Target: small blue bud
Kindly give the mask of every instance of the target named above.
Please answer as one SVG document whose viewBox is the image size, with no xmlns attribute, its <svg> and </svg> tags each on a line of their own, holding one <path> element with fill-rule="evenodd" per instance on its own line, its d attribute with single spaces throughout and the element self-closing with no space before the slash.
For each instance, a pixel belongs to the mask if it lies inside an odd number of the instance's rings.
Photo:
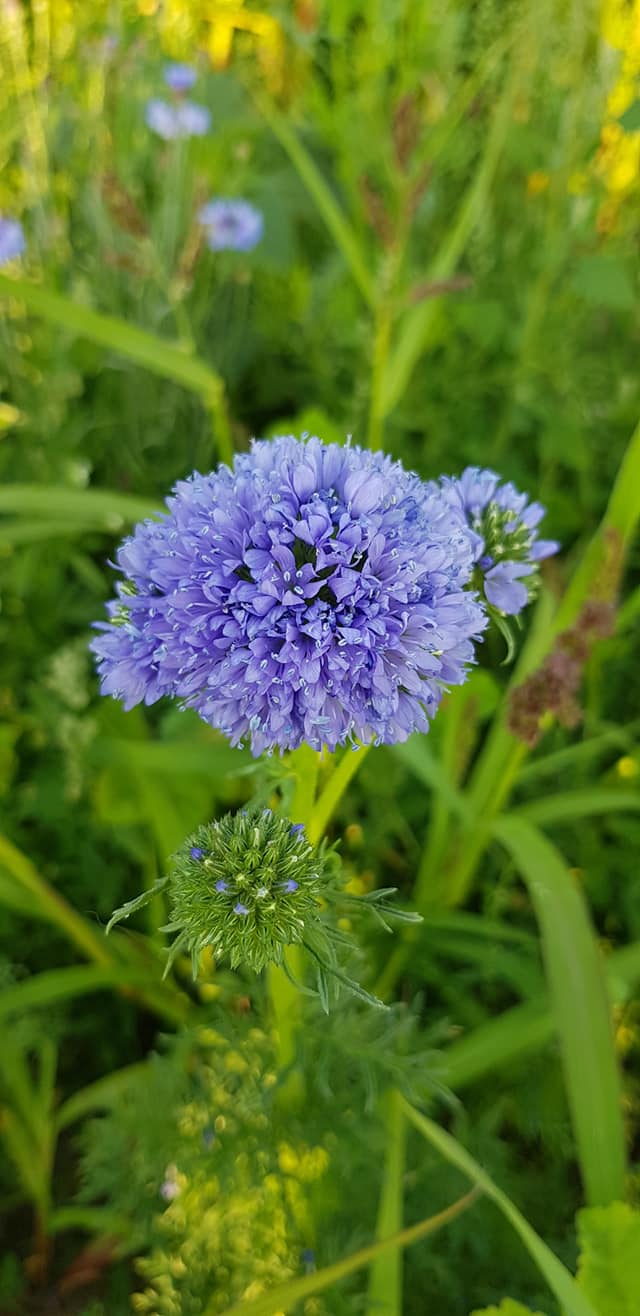
<svg viewBox="0 0 640 1316">
<path fill-rule="evenodd" d="M 283 889 L 286 893 L 292 893 L 298 890 L 299 884 L 294 879 L 290 879 L 285 882 L 281 884 Z"/>
<path fill-rule="evenodd" d="M 250 911 L 247 906 L 238 901 L 234 906 L 234 913 L 241 915 L 248 915 Z"/>
<path fill-rule="evenodd" d="M 222 878 L 216 882 L 215 887 L 216 892 L 224 892 L 228 890 L 228 884 Z"/>
<path fill-rule="evenodd" d="M 204 855 L 203 849 L 197 846 L 193 846 L 190 850 L 190 855 L 192 859 L 197 860 L 201 860 Z"/>
</svg>

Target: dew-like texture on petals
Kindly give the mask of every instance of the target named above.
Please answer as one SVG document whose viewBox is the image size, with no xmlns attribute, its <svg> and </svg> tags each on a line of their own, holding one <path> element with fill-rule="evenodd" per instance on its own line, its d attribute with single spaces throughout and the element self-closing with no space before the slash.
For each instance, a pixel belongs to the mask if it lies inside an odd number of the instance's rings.
<svg viewBox="0 0 640 1316">
<path fill-rule="evenodd" d="M 145 120 L 149 128 L 164 140 L 168 141 L 197 136 L 203 136 L 208 132 L 211 125 L 210 111 L 205 107 L 186 100 L 173 105 L 156 97 L 148 102 L 145 108 Z"/>
<path fill-rule="evenodd" d="M 226 250 L 248 251 L 253 249 L 262 238 L 264 225 L 262 213 L 247 201 L 219 198 L 209 202 L 201 208 L 198 218 L 205 229 L 207 244 L 213 251 Z"/>
<path fill-rule="evenodd" d="M 23 254 L 26 244 L 23 228 L 19 221 L 13 219 L 0 216 L 0 267 Z"/>
<path fill-rule="evenodd" d="M 559 544 L 555 541 L 538 539 L 537 528 L 546 513 L 541 503 L 532 502 L 510 482 L 501 483 L 499 475 L 490 470 L 469 466 L 459 478 L 443 477 L 439 486 L 452 505 L 462 510 L 476 538 L 475 555 L 477 567 L 487 601 L 506 615 L 516 615 L 528 604 L 537 580 L 537 563 L 559 551 Z"/>
<path fill-rule="evenodd" d="M 178 482 L 162 520 L 143 522 L 118 550 L 117 564 L 125 578 L 92 647 L 98 659 L 103 693 L 119 697 L 127 708 L 168 695 L 178 698 L 237 745 L 249 738 L 254 754 L 308 744 L 318 750 L 355 740 L 394 743 L 428 727 L 446 687 L 463 683 L 487 618 L 469 584 L 474 568 L 477 542 L 460 507 L 382 454 L 287 436 L 254 442 L 250 452 L 236 457 L 233 466 Z"/>
</svg>

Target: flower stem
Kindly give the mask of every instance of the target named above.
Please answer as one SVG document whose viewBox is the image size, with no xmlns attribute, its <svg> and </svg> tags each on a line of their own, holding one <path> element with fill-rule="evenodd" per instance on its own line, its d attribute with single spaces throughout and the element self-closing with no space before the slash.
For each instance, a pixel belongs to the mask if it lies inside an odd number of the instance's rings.
<svg viewBox="0 0 640 1316">
<path fill-rule="evenodd" d="M 295 778 L 294 794 L 290 811 L 291 821 L 305 824 L 309 841 L 315 846 L 319 843 L 339 802 L 358 768 L 366 756 L 369 746 L 362 746 L 357 750 L 346 748 L 338 762 L 330 755 L 330 775 L 316 801 L 321 755 L 304 744 L 291 754 L 289 759 Z M 281 1071 L 291 1071 L 296 1056 L 296 1035 L 300 1022 L 302 998 L 283 968 L 272 966 L 267 973 L 278 1046 L 278 1066 Z M 280 1089 L 281 1101 L 287 1105 L 296 1105 L 303 1096 L 302 1075 L 292 1071 Z M 303 954 L 300 946 L 290 946 L 286 953 L 287 968 L 298 981 L 303 978 Z"/>
<path fill-rule="evenodd" d="M 278 1067 L 281 1072 L 291 1070 L 296 1056 L 296 1037 L 301 1011 L 301 996 L 283 968 L 272 965 L 268 972 L 269 988 L 277 1039 Z M 292 753 L 289 760 L 295 776 L 295 784 L 291 812 L 291 821 L 308 825 L 314 807 L 319 768 L 319 755 L 304 744 Z M 303 1095 L 302 1075 L 291 1072 L 281 1089 L 281 1102 L 287 1105 L 296 1105 Z M 302 952 L 300 946 L 290 946 L 285 953 L 288 968 L 293 976 L 300 979 L 302 975 Z"/>
</svg>

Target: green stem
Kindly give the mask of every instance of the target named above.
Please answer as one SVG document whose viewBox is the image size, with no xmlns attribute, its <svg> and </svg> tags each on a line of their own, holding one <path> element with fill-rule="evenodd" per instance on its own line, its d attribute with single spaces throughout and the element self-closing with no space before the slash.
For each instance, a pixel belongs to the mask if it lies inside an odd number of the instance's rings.
<svg viewBox="0 0 640 1316">
<path fill-rule="evenodd" d="M 309 841 L 315 845 L 320 841 L 339 802 L 358 768 L 365 759 L 369 746 L 361 746 L 358 750 L 346 749 L 338 761 L 330 755 L 331 769 L 329 779 L 316 801 L 321 756 L 306 744 L 291 753 L 289 761 L 295 776 L 295 787 L 290 811 L 291 821 L 305 824 Z M 278 1041 L 278 1064 L 281 1071 L 289 1070 L 294 1063 L 296 1051 L 296 1035 L 299 1024 L 302 1005 L 302 997 L 282 968 L 273 965 L 268 972 L 269 989 Z M 300 946 L 291 946 L 286 953 L 287 968 L 300 981 L 303 976 L 303 955 Z M 290 1075 L 290 1083 L 283 1085 L 284 1100 L 294 1104 L 301 1095 L 301 1076 Z"/>
<path fill-rule="evenodd" d="M 301 995 L 288 977 L 284 969 L 278 966 L 271 966 L 268 973 L 272 1008 L 277 1037 L 278 1066 L 281 1071 L 289 1071 L 295 1061 L 296 1049 L 296 1036 L 301 1010 Z M 289 760 L 295 775 L 295 785 L 291 811 L 291 820 L 308 826 L 314 806 L 319 768 L 319 755 L 309 747 L 305 745 L 292 752 Z M 286 953 L 287 967 L 298 980 L 302 977 L 302 952 L 300 946 L 290 946 Z M 290 1081 L 282 1088 L 285 1104 L 296 1104 L 298 1098 L 302 1095 L 300 1075 L 290 1075 Z"/>
<path fill-rule="evenodd" d="M 364 760 L 371 746 L 363 745 L 357 748 L 347 747 L 315 804 L 307 828 L 308 838 L 312 844 L 317 844 L 325 833 L 329 822 L 339 802 L 353 777 Z"/>
</svg>

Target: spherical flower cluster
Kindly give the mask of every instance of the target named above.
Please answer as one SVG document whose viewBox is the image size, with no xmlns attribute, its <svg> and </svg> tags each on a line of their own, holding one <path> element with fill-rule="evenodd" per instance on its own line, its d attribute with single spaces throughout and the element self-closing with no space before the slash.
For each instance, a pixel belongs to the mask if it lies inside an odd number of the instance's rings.
<svg viewBox="0 0 640 1316">
<path fill-rule="evenodd" d="M 326 864 L 323 852 L 314 850 L 305 837 L 304 828 L 269 810 L 226 815 L 218 821 L 198 827 L 173 858 L 169 875 L 170 923 L 167 930 L 175 932 L 194 958 L 195 965 L 203 948 L 211 946 L 216 956 L 229 958 L 232 968 L 244 963 L 257 972 L 270 962 L 280 963 L 285 946 L 302 941 L 305 924 L 317 917 Z"/>
<path fill-rule="evenodd" d="M 558 551 L 559 544 L 554 541 L 537 539 L 537 528 L 545 513 L 545 508 L 537 502 L 529 503 L 526 494 L 521 494 L 511 482 L 500 484 L 500 477 L 490 470 L 468 467 L 459 478 L 442 478 L 441 488 L 454 507 L 461 508 L 476 537 L 476 585 L 482 589 L 489 604 L 508 616 L 518 614 L 526 605 L 537 586 L 537 566 L 540 561 Z"/>
<path fill-rule="evenodd" d="M 260 211 L 246 201 L 220 198 L 211 201 L 202 207 L 199 213 L 199 222 L 205 227 L 207 244 L 214 251 L 225 250 L 248 251 L 253 249 L 262 238 L 264 225 L 263 217 Z"/>
<path fill-rule="evenodd" d="M 145 121 L 150 129 L 166 141 L 206 135 L 211 125 L 210 111 L 204 106 L 185 100 L 173 105 L 161 99 L 153 98 L 147 102 L 145 109 Z"/>
<path fill-rule="evenodd" d="M 208 476 L 196 474 L 178 485 L 161 520 L 143 522 L 118 550 L 118 565 L 125 578 L 92 646 L 98 658 L 103 693 L 121 698 L 127 708 L 173 694 L 238 745 L 248 736 L 255 754 L 307 744 L 319 750 L 355 740 L 394 743 L 428 727 L 447 686 L 463 683 L 486 621 L 484 609 L 468 586 L 474 570 L 477 537 L 469 527 L 463 508 L 383 454 L 288 436 L 254 443 L 251 451 Z"/>
<path fill-rule="evenodd" d="M 197 72 L 193 67 L 187 64 L 178 62 L 171 62 L 165 66 L 164 75 L 164 81 L 169 88 L 178 94 L 181 94 L 191 89 L 197 80 Z"/>
<path fill-rule="evenodd" d="M 23 254 L 26 244 L 23 228 L 19 221 L 0 216 L 0 267 Z"/>
</svg>

